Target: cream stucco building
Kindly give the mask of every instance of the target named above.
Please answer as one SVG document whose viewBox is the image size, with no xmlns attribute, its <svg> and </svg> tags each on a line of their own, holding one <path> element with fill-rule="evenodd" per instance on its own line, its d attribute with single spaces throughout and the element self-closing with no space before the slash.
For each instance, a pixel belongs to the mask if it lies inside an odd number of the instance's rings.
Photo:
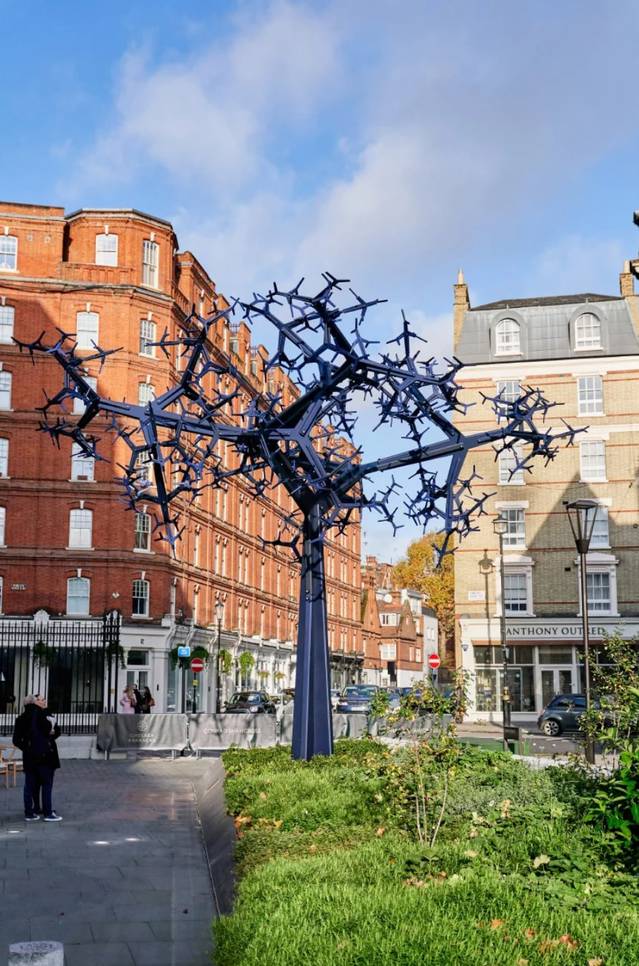
<svg viewBox="0 0 639 966">
<path fill-rule="evenodd" d="M 506 637 L 511 665 L 509 680 L 514 722 L 535 717 L 554 693 L 582 690 L 578 560 L 564 504 L 581 497 L 597 501 L 600 506 L 586 569 L 592 642 L 617 629 L 627 637 L 639 636 L 639 340 L 639 298 L 633 286 L 639 262 L 626 262 L 620 277 L 620 295 L 581 294 L 552 297 L 504 300 L 476 307 L 469 305 L 468 289 L 461 273 L 455 288 L 455 354 L 466 364 L 460 375 L 465 401 L 477 403 L 458 421 L 467 433 L 490 427 L 498 419 L 481 395 L 515 398 L 523 386 L 539 387 L 547 398 L 559 404 L 547 416 L 551 428 L 565 421 L 575 428 L 588 427 L 547 466 L 536 464 L 532 472 L 514 471 L 511 453 L 496 454 L 490 446 L 472 452 L 473 462 L 482 479 L 476 488 L 491 494 L 477 532 L 464 541 L 455 556 L 457 636 L 457 663 L 471 674 L 471 718 L 501 717 L 501 682 L 500 613 L 505 604 Z M 504 539 L 504 602 L 501 598 L 498 539 L 491 524 L 498 513 L 509 520 Z"/>
</svg>

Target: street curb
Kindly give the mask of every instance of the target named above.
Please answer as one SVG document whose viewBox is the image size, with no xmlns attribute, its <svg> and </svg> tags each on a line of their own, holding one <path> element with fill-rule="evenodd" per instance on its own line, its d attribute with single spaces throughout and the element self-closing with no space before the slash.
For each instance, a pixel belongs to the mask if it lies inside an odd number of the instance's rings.
<svg viewBox="0 0 639 966">
<path fill-rule="evenodd" d="M 193 783 L 198 813 L 201 824 L 205 851 L 211 880 L 216 916 L 228 915 L 232 912 L 235 889 L 234 859 L 236 839 L 234 823 L 232 817 L 227 813 L 224 792 L 225 772 L 221 758 L 206 759 L 208 766 L 204 775 Z"/>
</svg>

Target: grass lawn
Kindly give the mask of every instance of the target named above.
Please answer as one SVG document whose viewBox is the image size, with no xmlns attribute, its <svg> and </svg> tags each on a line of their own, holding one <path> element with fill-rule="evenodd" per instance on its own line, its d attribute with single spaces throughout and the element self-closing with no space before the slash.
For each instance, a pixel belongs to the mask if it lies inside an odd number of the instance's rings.
<svg viewBox="0 0 639 966">
<path fill-rule="evenodd" d="M 465 746 L 446 758 L 431 750 L 392 752 L 370 739 L 338 741 L 335 756 L 306 763 L 291 762 L 289 748 L 226 752 L 227 802 L 238 829 L 237 861 L 239 884 L 235 912 L 215 924 L 217 966 L 356 966 L 554 966 L 635 966 L 639 961 L 639 892 L 636 876 L 612 862 L 609 835 L 581 818 L 588 782 L 559 768 L 534 773 L 505 754 Z M 418 829 L 415 799 L 421 802 Z"/>
</svg>

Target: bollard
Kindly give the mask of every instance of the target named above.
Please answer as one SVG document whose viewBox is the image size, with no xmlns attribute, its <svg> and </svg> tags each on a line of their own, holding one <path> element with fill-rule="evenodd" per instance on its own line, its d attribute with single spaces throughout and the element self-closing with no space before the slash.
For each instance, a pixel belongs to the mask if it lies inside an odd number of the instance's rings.
<svg viewBox="0 0 639 966">
<path fill-rule="evenodd" d="M 55 941 L 37 941 L 33 942 L 23 942 L 10 945 L 8 966 L 64 966 L 64 947 L 62 943 Z"/>
</svg>

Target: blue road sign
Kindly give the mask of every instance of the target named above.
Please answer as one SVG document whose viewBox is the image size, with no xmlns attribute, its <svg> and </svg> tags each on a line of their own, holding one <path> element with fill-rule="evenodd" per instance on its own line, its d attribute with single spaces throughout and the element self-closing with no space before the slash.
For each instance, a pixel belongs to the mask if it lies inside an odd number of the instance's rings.
<svg viewBox="0 0 639 966">
<path fill-rule="evenodd" d="M 184 646 L 179 646 L 177 650 L 178 656 L 180 658 L 186 658 L 190 657 L 191 651 L 190 646 L 186 645 Z"/>
</svg>

